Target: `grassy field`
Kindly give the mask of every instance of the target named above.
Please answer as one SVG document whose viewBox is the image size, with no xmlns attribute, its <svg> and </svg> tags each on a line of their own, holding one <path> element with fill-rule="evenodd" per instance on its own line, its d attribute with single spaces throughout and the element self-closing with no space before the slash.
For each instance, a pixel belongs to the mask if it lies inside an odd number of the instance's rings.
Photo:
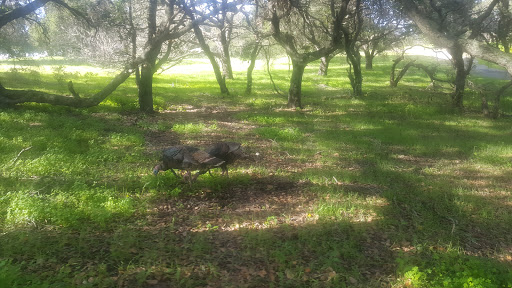
<svg viewBox="0 0 512 288">
<path fill-rule="evenodd" d="M 448 85 L 434 92 L 426 89 L 430 81 L 422 71 L 411 69 L 396 89 L 388 85 L 392 57 L 379 57 L 372 71 L 364 71 L 364 98 L 352 99 L 344 59 L 334 58 L 327 78 L 316 75 L 317 64 L 309 65 L 303 78 L 303 111 L 286 110 L 286 98 L 273 93 L 265 70 L 255 70 L 254 95 L 243 95 L 245 80 L 243 65 L 235 73 L 235 80 L 228 80 L 231 95 L 220 95 L 215 80 L 204 60 L 192 60 L 155 78 L 154 87 L 156 114 L 149 116 L 137 113 L 137 92 L 133 81 L 126 82 L 100 106 L 81 110 L 29 103 L 0 111 L 0 287 L 512 287 L 512 127 L 510 118 L 486 119 L 480 114 L 480 94 L 467 90 L 464 111 L 451 109 Z M 93 94 L 108 82 L 112 72 L 81 64 L 69 65 L 64 61 L 11 62 L 1 62 L 0 82 L 6 87 L 66 93 L 66 82 L 72 79 L 80 95 Z M 179 181 L 170 173 L 150 174 L 163 148 L 180 143 L 202 147 L 219 140 L 241 141 L 252 158 L 235 163 L 227 179 L 218 172 L 201 176 L 190 186 Z M 272 73 L 280 89 L 286 90 L 290 73 L 285 63 L 275 63 Z M 486 87 L 498 87 L 500 80 L 470 79 Z M 502 99 L 503 113 L 512 114 L 512 97 Z"/>
</svg>

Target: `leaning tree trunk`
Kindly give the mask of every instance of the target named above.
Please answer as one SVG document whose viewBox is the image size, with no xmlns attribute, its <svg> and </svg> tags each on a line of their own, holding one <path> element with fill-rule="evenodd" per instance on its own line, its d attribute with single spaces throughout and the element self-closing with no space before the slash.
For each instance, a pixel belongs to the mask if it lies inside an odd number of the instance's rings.
<svg viewBox="0 0 512 288">
<path fill-rule="evenodd" d="M 192 24 L 195 35 L 203 51 L 210 61 L 217 81 L 219 85 L 220 90 L 222 94 L 229 94 L 229 91 L 226 85 L 225 78 L 222 74 L 220 67 L 215 58 L 214 54 L 211 50 L 209 46 L 206 42 L 203 35 L 202 31 L 197 23 Z"/>
<path fill-rule="evenodd" d="M 247 83 L 245 93 L 246 95 L 250 95 L 252 92 L 252 85 L 253 83 L 252 78 L 252 74 L 256 64 L 257 56 L 262 46 L 258 43 L 255 43 L 250 55 L 250 64 L 247 70 Z"/>
<path fill-rule="evenodd" d="M 410 67 L 413 66 L 416 60 L 412 60 L 407 63 L 400 71 L 396 77 L 395 78 L 395 73 L 396 67 L 403 59 L 404 61 L 404 57 L 403 55 L 398 58 L 394 60 L 393 59 L 393 64 L 391 69 L 390 78 L 390 87 L 397 87 L 397 86 L 399 82 L 405 75 Z"/>
<path fill-rule="evenodd" d="M 512 22 L 510 10 L 510 4 L 508 0 L 502 0 L 499 5 L 499 17 L 497 33 L 497 37 L 502 45 L 505 53 L 510 53 L 510 45 L 509 38 L 510 30 Z"/>
<path fill-rule="evenodd" d="M 221 55 L 221 59 L 223 74 L 225 78 L 232 79 L 234 78 L 233 75 L 231 60 L 229 52 L 229 42 L 226 33 L 226 29 L 222 29 L 220 35 L 221 48 L 222 50 Z"/>
<path fill-rule="evenodd" d="M 292 75 L 291 75 L 289 91 L 288 96 L 288 101 L 287 108 L 302 108 L 301 99 L 301 88 L 302 80 L 304 72 L 306 65 L 298 61 L 292 59 Z"/>
<path fill-rule="evenodd" d="M 122 71 L 107 85 L 100 91 L 90 97 L 84 98 L 80 97 L 75 91 L 71 82 L 68 85 L 70 91 L 73 97 L 69 96 L 53 94 L 45 92 L 32 90 L 13 90 L 4 88 L 0 83 L 0 107 L 24 103 L 45 103 L 53 105 L 57 105 L 78 108 L 84 108 L 96 106 L 109 96 L 113 92 L 131 75 L 136 64 L 127 67 Z"/>
</svg>

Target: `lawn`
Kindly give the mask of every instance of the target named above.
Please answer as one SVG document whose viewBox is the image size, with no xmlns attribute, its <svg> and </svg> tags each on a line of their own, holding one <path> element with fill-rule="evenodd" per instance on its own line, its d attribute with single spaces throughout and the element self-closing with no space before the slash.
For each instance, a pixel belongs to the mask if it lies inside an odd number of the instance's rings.
<svg viewBox="0 0 512 288">
<path fill-rule="evenodd" d="M 373 71 L 364 71 L 364 98 L 352 98 L 344 58 L 333 59 L 328 76 L 317 76 L 317 62 L 307 67 L 303 84 L 303 110 L 286 110 L 286 97 L 275 94 L 262 65 L 255 69 L 253 95 L 245 95 L 245 63 L 240 62 L 234 80 L 227 80 L 231 95 L 221 95 L 206 61 L 196 58 L 154 77 L 155 115 L 137 113 L 137 91 L 132 78 L 98 106 L 83 110 L 29 103 L 0 111 L 0 287 L 512 287 L 512 126 L 509 116 L 492 120 L 481 116 L 479 94 L 467 89 L 462 111 L 450 108 L 449 84 L 430 92 L 428 78 L 421 70 L 411 69 L 395 89 L 388 86 L 392 56 L 377 57 Z M 72 80 L 83 98 L 94 93 L 107 83 L 114 72 L 78 63 L 71 65 L 62 60 L 0 63 L 0 81 L 4 87 L 66 93 L 66 82 Z M 153 176 L 150 169 L 158 163 L 162 148 L 179 144 L 202 147 L 221 140 L 241 142 L 250 156 L 230 167 L 229 178 L 220 176 L 220 171 L 200 176 L 191 186 L 168 172 Z M 290 72 L 285 58 L 275 62 L 271 71 L 278 87 L 286 92 Z M 473 82 L 496 89 L 503 81 L 472 77 Z M 504 96 L 501 105 L 504 116 L 512 114 L 512 98 Z M 450 75 L 449 66 L 440 62 L 440 76 Z"/>
</svg>

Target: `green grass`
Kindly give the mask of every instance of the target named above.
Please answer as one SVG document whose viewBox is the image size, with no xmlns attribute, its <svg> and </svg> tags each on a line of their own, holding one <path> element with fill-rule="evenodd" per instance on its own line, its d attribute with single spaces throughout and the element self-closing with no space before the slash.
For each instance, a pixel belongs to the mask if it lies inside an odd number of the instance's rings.
<svg viewBox="0 0 512 288">
<path fill-rule="evenodd" d="M 286 99 L 273 93 L 265 70 L 255 69 L 253 95 L 245 95 L 245 72 L 242 66 L 235 69 L 235 80 L 227 80 L 231 95 L 221 95 L 210 70 L 204 70 L 206 61 L 197 59 L 155 77 L 154 92 L 156 115 L 147 116 L 137 113 L 137 90 L 131 78 L 99 106 L 81 110 L 30 103 L 0 110 L 0 287 L 147 287 L 160 286 L 181 287 L 511 287 L 512 231 L 512 131 L 509 118 L 487 119 L 480 114 L 480 95 L 467 89 L 464 111 L 451 109 L 447 84 L 439 92 L 427 91 L 428 77 L 420 70 L 412 69 L 395 89 L 388 86 L 391 56 L 377 58 L 372 71 L 364 71 L 364 98 L 352 99 L 344 59 L 334 58 L 327 77 L 316 76 L 317 62 L 307 67 L 303 80 L 303 111 L 286 109 Z M 66 93 L 66 82 L 72 80 L 82 97 L 96 93 L 114 74 L 82 63 L 71 64 L 59 59 L 16 63 L 0 62 L 0 79 L 4 87 Z M 150 174 L 162 148 L 180 143 L 202 147 L 218 140 L 240 141 L 253 159 L 239 161 L 229 169 L 230 179 L 221 177 L 219 170 L 202 176 L 192 185 L 181 182 L 170 173 Z M 271 71 L 278 87 L 286 91 L 290 74 L 286 62 L 277 61 Z M 479 78 L 471 80 L 495 89 L 504 82 Z M 502 98 L 502 112 L 512 114 L 512 99 Z M 439 76 L 450 74 L 449 68 L 441 62 Z"/>
</svg>

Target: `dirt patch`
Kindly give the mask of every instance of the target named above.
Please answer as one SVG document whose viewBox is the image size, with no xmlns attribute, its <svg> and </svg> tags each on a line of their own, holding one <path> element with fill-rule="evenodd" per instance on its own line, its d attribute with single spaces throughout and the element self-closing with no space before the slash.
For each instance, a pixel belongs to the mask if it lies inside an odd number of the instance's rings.
<svg viewBox="0 0 512 288">
<path fill-rule="evenodd" d="M 157 212 L 155 220 L 160 221 L 178 216 L 182 231 L 199 231 L 215 225 L 221 230 L 231 231 L 241 228 L 263 228 L 284 223 L 291 225 L 300 225 L 312 219 L 306 215 L 312 211 L 313 200 L 303 192 L 309 184 L 302 182 L 293 182 L 284 178 L 272 177 L 252 178 L 250 183 L 240 184 L 233 183 L 219 191 L 213 191 L 208 188 L 201 189 L 197 194 L 166 200 L 156 205 Z M 196 223 L 199 218 L 202 224 Z"/>
<path fill-rule="evenodd" d="M 161 151 L 166 148 L 171 146 L 180 145 L 182 144 L 179 135 L 171 131 L 150 131 L 145 134 L 146 148 L 148 152 L 152 152 Z"/>
</svg>

